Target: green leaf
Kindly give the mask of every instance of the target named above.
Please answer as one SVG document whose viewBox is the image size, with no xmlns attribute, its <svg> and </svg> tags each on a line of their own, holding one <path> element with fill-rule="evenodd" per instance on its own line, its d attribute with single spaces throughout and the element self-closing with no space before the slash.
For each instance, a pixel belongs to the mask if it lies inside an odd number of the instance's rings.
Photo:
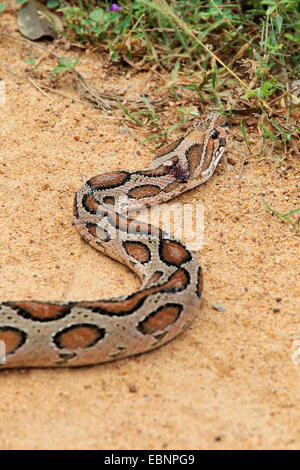
<svg viewBox="0 0 300 470">
<path fill-rule="evenodd" d="M 102 17 L 103 19 L 104 10 L 101 8 L 98 9 L 91 12 L 90 13 L 90 18 L 97 23 L 99 22 Z"/>
<path fill-rule="evenodd" d="M 280 132 L 283 143 L 285 140 L 285 134 L 283 130 L 276 122 L 277 121 L 271 120 L 272 125 Z"/>
<path fill-rule="evenodd" d="M 2 13 L 7 6 L 9 4 L 5 3 L 1 3 L 3 4 L 0 4 L 0 13 Z"/>
<path fill-rule="evenodd" d="M 273 12 L 274 11 L 276 10 L 277 6 L 275 5 L 276 6 L 272 6 L 268 7 L 267 12 L 266 10 L 266 15 L 270 16 Z"/>
<path fill-rule="evenodd" d="M 250 91 L 245 94 L 246 98 L 248 98 L 252 97 L 256 95 L 256 90 L 252 90 Z"/>
<path fill-rule="evenodd" d="M 176 110 L 179 114 L 183 114 L 185 116 L 193 116 L 198 117 L 200 116 L 198 112 L 194 111 L 193 108 L 189 108 L 185 109 L 183 108 L 179 108 Z"/>
<path fill-rule="evenodd" d="M 277 140 L 276 137 L 277 136 L 275 136 L 261 123 L 259 124 L 260 126 L 263 130 L 265 135 L 266 135 L 271 138 L 271 140 L 275 141 Z"/>
<path fill-rule="evenodd" d="M 289 33 L 287 33 L 283 36 L 286 38 L 296 43 L 298 43 L 298 39 L 296 37 Z"/>
<path fill-rule="evenodd" d="M 52 77 L 58 76 L 61 72 L 62 73 L 72 70 L 76 66 L 80 59 L 80 57 L 77 58 L 72 62 L 70 58 L 66 57 L 60 57 L 59 60 L 59 64 L 52 69 L 50 73 Z"/>
<path fill-rule="evenodd" d="M 30 59 L 24 59 L 24 62 L 30 65 L 33 65 L 34 64 L 36 59 L 34 58 Z"/>
<path fill-rule="evenodd" d="M 248 142 L 246 132 L 244 127 L 244 123 L 241 119 L 240 124 L 240 126 L 242 134 L 243 137 L 248 150 L 250 153 L 250 148 Z"/>
<path fill-rule="evenodd" d="M 48 8 L 54 8 L 60 6 L 60 2 L 56 0 L 48 0 L 47 5 Z"/>
<path fill-rule="evenodd" d="M 278 15 L 276 15 L 275 20 L 276 26 L 279 33 L 280 33 L 282 28 L 283 20 L 282 16 Z"/>
</svg>

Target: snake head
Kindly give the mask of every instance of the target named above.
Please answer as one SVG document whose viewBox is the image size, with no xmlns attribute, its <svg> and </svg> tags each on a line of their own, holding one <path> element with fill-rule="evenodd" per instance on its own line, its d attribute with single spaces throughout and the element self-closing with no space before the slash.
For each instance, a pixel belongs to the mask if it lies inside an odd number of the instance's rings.
<svg viewBox="0 0 300 470">
<path fill-rule="evenodd" d="M 203 117 L 196 120 L 192 128 L 182 137 L 160 149 L 156 156 L 150 165 L 150 169 L 156 169 L 163 168 L 162 172 L 166 172 L 172 175 L 178 182 L 187 183 L 187 188 L 195 186 L 208 180 L 214 172 L 217 165 L 224 152 L 228 136 L 228 124 L 225 117 L 216 112 L 212 112 Z"/>
<path fill-rule="evenodd" d="M 224 152 L 226 145 L 229 132 L 228 127 L 228 123 L 224 116 L 223 116 L 218 113 L 211 113 L 195 123 L 192 130 L 188 136 L 191 143 L 190 148 L 186 153 L 186 157 L 190 171 L 190 178 L 200 180 L 203 182 L 210 178 L 214 171 Z"/>
</svg>

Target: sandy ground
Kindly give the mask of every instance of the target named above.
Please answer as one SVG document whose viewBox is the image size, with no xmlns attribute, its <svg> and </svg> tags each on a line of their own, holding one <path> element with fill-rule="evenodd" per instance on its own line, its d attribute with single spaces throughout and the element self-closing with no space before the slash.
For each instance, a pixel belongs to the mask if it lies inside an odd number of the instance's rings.
<svg viewBox="0 0 300 470">
<path fill-rule="evenodd" d="M 283 164 L 290 169 L 283 170 L 280 163 L 256 155 L 258 135 L 253 127 L 248 139 L 254 150 L 239 178 L 242 159 L 246 156 L 246 149 L 237 128 L 233 131 L 227 154 L 237 163 L 232 166 L 223 161 L 213 177 L 207 184 L 181 196 L 179 202 L 203 203 L 205 207 L 205 244 L 198 254 L 205 273 L 204 307 L 193 325 L 182 335 L 162 348 L 143 355 L 108 364 L 78 369 L 12 370 L 0 372 L 0 449 L 80 449 L 195 449 L 298 448 L 300 443 L 300 396 L 299 392 L 300 366 L 292 361 L 292 342 L 300 338 L 299 307 L 299 239 L 291 229 L 266 211 L 262 199 L 283 212 L 296 208 L 299 194 L 299 160 L 292 156 Z M 6 104 L 0 106 L 1 255 L 0 260 L 1 299 L 40 299 L 44 300 L 91 299 L 128 293 L 140 285 L 135 276 L 119 264 L 96 252 L 82 241 L 71 224 L 73 195 L 84 181 L 94 175 L 119 168 L 133 170 L 147 167 L 151 159 L 150 144 L 143 147 L 134 133 L 127 136 L 117 114 L 110 118 L 90 105 L 85 105 L 51 94 L 47 98 L 30 84 L 2 71 L 6 86 Z M 98 55 L 82 56 L 78 70 L 100 87 L 126 86 L 135 97 L 153 80 L 146 72 L 129 76 L 104 72 Z M 41 55 L 24 44 L 3 38 L 0 48 L 1 61 L 23 77 L 26 66 L 22 60 Z M 225 309 L 219 312 L 212 307 L 217 304 Z M 56 52 L 63 56 L 68 55 L 63 49 Z M 139 131 L 140 138 L 150 135 Z M 71 94 L 71 87 L 62 90 Z"/>
</svg>

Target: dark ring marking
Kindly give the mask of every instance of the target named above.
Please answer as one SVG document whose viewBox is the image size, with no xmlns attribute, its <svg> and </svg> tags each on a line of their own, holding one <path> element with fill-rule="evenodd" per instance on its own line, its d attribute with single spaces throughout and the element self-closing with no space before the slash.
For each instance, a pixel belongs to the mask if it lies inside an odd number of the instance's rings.
<svg viewBox="0 0 300 470">
<path fill-rule="evenodd" d="M 129 198 L 134 199 L 140 199 L 157 196 L 161 191 L 161 187 L 156 185 L 150 184 L 146 184 L 142 185 L 138 185 L 130 189 L 128 193 Z"/>
<path fill-rule="evenodd" d="M 45 322 L 54 321 L 59 319 L 68 316 L 75 303 L 61 304 L 56 304 L 47 302 L 35 301 L 22 301 L 18 302 L 6 302 L 2 304 L 12 308 L 16 311 L 17 315 L 19 315 L 26 319 L 41 322 Z"/>
<path fill-rule="evenodd" d="M 128 218 L 121 214 L 112 212 L 107 218 L 107 220 L 113 228 L 126 233 L 131 234 L 140 235 L 144 235 L 154 237 L 161 238 L 167 234 L 163 231 L 161 229 L 149 224 L 132 219 Z"/>
<path fill-rule="evenodd" d="M 157 332 L 165 330 L 169 326 L 177 321 L 184 307 L 180 304 L 172 303 L 167 303 L 148 315 L 145 319 L 138 324 L 137 329 L 143 334 L 153 334 Z"/>
<path fill-rule="evenodd" d="M 168 154 L 169 153 L 173 152 L 180 144 L 184 139 L 184 136 L 181 137 L 173 142 L 172 142 L 169 144 L 168 144 L 159 150 L 155 157 L 156 158 L 158 158 Z"/>
<path fill-rule="evenodd" d="M 100 175 L 96 176 L 87 181 L 87 185 L 94 190 L 103 190 L 115 188 L 123 185 L 130 180 L 131 174 L 125 171 L 116 171 L 114 172 L 107 173 Z"/>
<path fill-rule="evenodd" d="M 107 196 L 103 197 L 103 204 L 105 204 L 113 206 L 115 205 L 115 198 L 112 196 Z"/>
<path fill-rule="evenodd" d="M 189 149 L 186 154 L 186 158 L 188 162 L 189 170 L 189 176 L 193 176 L 197 167 L 199 166 L 201 159 L 203 149 L 202 144 L 200 144 L 194 143 Z"/>
<path fill-rule="evenodd" d="M 90 213 L 92 214 L 96 214 L 99 206 L 99 203 L 94 199 L 90 193 L 86 194 L 85 193 L 83 197 L 82 198 L 82 204 L 85 210 Z"/>
<path fill-rule="evenodd" d="M 147 245 L 141 242 L 137 241 L 123 241 L 123 246 L 127 254 L 142 264 L 146 264 L 147 263 L 151 260 L 151 252 Z"/>
<path fill-rule="evenodd" d="M 164 176 L 167 174 L 168 174 L 168 170 L 166 166 L 162 165 L 155 169 L 143 170 L 139 170 L 135 172 L 134 171 L 134 175 L 139 175 L 148 177 L 153 178 Z"/>
<path fill-rule="evenodd" d="M 170 265 L 179 267 L 184 263 L 191 261 L 192 257 L 190 252 L 184 245 L 177 241 L 165 239 L 161 239 L 159 247 L 159 255 L 161 260 L 165 263 L 170 266 Z"/>
<path fill-rule="evenodd" d="M 170 169 L 171 168 L 163 164 L 158 167 L 154 169 L 144 170 L 139 170 L 133 173 L 133 175 L 140 175 L 148 177 L 160 177 L 169 174 Z M 174 167 L 178 162 L 179 161 L 178 156 L 174 156 L 169 160 L 173 163 Z"/>
<path fill-rule="evenodd" d="M 135 313 L 144 303 L 149 296 L 159 293 L 176 293 L 185 290 L 190 282 L 190 275 L 185 269 L 179 268 L 170 275 L 167 281 L 160 285 L 154 285 L 129 295 L 123 300 L 84 301 L 76 303 L 76 307 L 81 308 L 87 308 L 96 313 L 109 316 L 127 316 Z"/>
<path fill-rule="evenodd" d="M 72 350 L 82 348 L 89 348 L 93 346 L 97 343 L 104 338 L 106 331 L 105 329 L 92 324 L 86 324 L 82 323 L 84 324 L 79 324 L 70 326 L 60 331 L 53 337 L 53 341 L 59 349 L 67 349 Z"/>
<path fill-rule="evenodd" d="M 4 327 L 0 327 L 0 340 L 4 342 L 6 350 L 5 349 L 5 354 L 8 355 L 14 354 L 21 346 L 23 346 L 26 341 L 27 337 L 27 334 L 23 331 L 17 328 L 13 327 L 6 326 Z"/>
<path fill-rule="evenodd" d="M 190 283 L 190 276 L 188 272 L 188 271 L 183 268 L 178 268 L 170 277 L 167 283 L 171 284 L 171 279 L 173 283 L 174 281 L 174 286 L 168 286 L 163 289 L 163 292 L 174 293 L 180 292 L 187 288 Z"/>
</svg>

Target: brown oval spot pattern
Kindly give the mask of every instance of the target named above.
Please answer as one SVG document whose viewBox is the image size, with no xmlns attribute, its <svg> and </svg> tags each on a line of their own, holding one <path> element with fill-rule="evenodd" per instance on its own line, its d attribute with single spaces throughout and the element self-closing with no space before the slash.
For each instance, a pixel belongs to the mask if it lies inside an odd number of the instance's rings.
<svg viewBox="0 0 300 470">
<path fill-rule="evenodd" d="M 103 203 L 109 205 L 114 206 L 115 204 L 115 198 L 112 196 L 105 196 L 103 199 Z"/>
<path fill-rule="evenodd" d="M 161 238 L 165 233 L 161 229 L 149 224 L 125 217 L 124 215 L 110 211 L 108 213 L 107 221 L 115 228 L 123 232 L 130 233 L 128 234 L 143 235 Z"/>
<path fill-rule="evenodd" d="M 167 282 L 164 287 L 163 291 L 175 293 L 183 290 L 188 286 L 190 282 L 190 278 L 189 274 L 185 269 L 181 268 L 179 268 L 172 274 Z"/>
<path fill-rule="evenodd" d="M 188 272 L 184 268 L 179 268 L 174 272 L 164 284 L 147 288 L 130 295 L 124 300 L 93 301 L 81 302 L 76 303 L 76 307 L 88 308 L 97 313 L 110 316 L 124 316 L 132 314 L 141 307 L 148 296 L 153 294 L 166 292 L 171 293 L 175 293 L 183 290 L 188 286 L 190 279 Z"/>
<path fill-rule="evenodd" d="M 144 170 L 140 170 L 135 172 L 134 174 L 140 175 L 148 177 L 158 177 L 166 175 L 168 172 L 167 166 L 161 165 L 160 166 L 154 169 Z"/>
<path fill-rule="evenodd" d="M 17 314 L 27 319 L 43 322 L 51 321 L 59 319 L 64 317 L 70 313 L 70 311 L 74 304 L 70 303 L 66 305 L 47 303 L 48 302 L 32 301 L 22 301 L 18 302 L 6 302 L 5 304 L 17 310 Z"/>
<path fill-rule="evenodd" d="M 167 303 L 167 304 L 159 308 L 155 311 L 149 314 L 137 327 L 140 332 L 144 334 L 152 334 L 165 329 L 170 325 L 177 321 L 183 308 L 183 305 L 177 304 Z"/>
<path fill-rule="evenodd" d="M 182 184 L 181 184 L 177 181 L 173 181 L 175 182 L 172 182 L 166 186 L 163 190 L 166 194 L 167 193 L 172 192 L 179 188 L 183 189 L 182 188 Z"/>
<path fill-rule="evenodd" d="M 197 168 L 201 161 L 202 153 L 202 145 L 200 144 L 195 144 L 191 146 L 186 155 L 187 161 L 188 161 L 189 169 L 190 176 L 193 176 L 195 172 L 196 167 Z"/>
<path fill-rule="evenodd" d="M 85 194 L 82 199 L 82 204 L 86 211 L 87 211 L 92 214 L 96 214 L 99 206 L 99 203 L 89 194 Z"/>
<path fill-rule="evenodd" d="M 164 239 L 160 243 L 159 250 L 159 254 L 162 261 L 169 265 L 174 265 L 178 267 L 183 263 L 190 261 L 192 257 L 190 252 L 180 243 L 176 241 Z"/>
<path fill-rule="evenodd" d="M 207 145 L 205 156 L 202 168 L 202 171 L 206 170 L 209 166 L 213 158 L 213 155 L 215 151 L 215 140 L 211 139 L 210 140 Z"/>
<path fill-rule="evenodd" d="M 87 183 L 90 187 L 96 190 L 106 189 L 118 187 L 126 182 L 130 179 L 130 173 L 123 171 L 114 171 L 116 172 L 111 172 L 96 176 L 90 179 Z"/>
<path fill-rule="evenodd" d="M 169 144 L 168 144 L 159 150 L 155 157 L 156 158 L 158 158 L 170 153 L 176 149 L 180 144 L 183 141 L 184 137 L 182 137 L 172 142 Z"/>
<path fill-rule="evenodd" d="M 25 332 L 16 328 L 12 327 L 0 327 L 0 341 L 3 341 L 5 345 L 5 354 L 10 355 L 8 354 L 12 354 L 24 344 L 26 340 L 27 336 Z"/>
<path fill-rule="evenodd" d="M 161 190 L 162 189 L 158 186 L 149 184 L 147 184 L 143 185 L 137 186 L 129 190 L 128 194 L 130 198 L 135 199 L 139 199 L 156 196 Z"/>
<path fill-rule="evenodd" d="M 201 266 L 200 265 L 198 269 L 197 278 L 196 293 L 199 298 L 201 297 L 203 289 L 203 274 Z"/>
<path fill-rule="evenodd" d="M 143 264 L 149 262 L 151 258 L 151 254 L 150 250 L 147 245 L 143 244 L 142 242 L 134 241 L 124 241 L 123 245 L 128 255 L 132 257 L 139 262 Z"/>
<path fill-rule="evenodd" d="M 104 338 L 105 334 L 105 329 L 97 327 L 96 325 L 86 324 L 79 324 L 70 326 L 59 332 L 55 335 L 53 340 L 57 347 L 61 349 L 65 349 L 64 348 L 72 350 L 80 348 L 88 348 L 93 346 L 100 340 Z"/>
</svg>

